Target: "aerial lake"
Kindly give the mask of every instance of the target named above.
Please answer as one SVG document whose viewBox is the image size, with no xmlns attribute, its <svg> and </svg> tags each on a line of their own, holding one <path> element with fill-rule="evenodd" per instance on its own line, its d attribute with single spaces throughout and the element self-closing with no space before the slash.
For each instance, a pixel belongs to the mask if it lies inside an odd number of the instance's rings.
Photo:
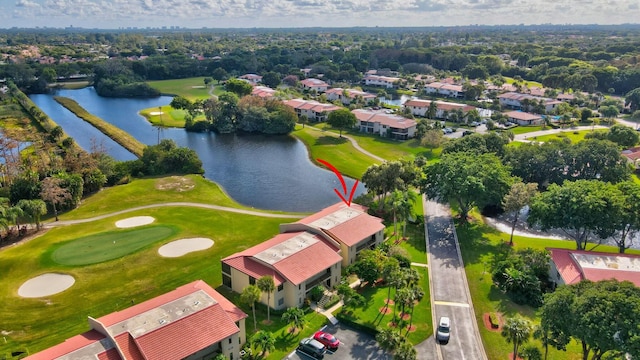
<svg viewBox="0 0 640 360">
<path fill-rule="evenodd" d="M 183 129 L 171 128 L 159 130 L 137 113 L 142 109 L 170 104 L 171 97 L 165 96 L 150 99 L 106 98 L 98 96 L 92 87 L 76 90 L 60 90 L 56 94 L 74 99 L 89 112 L 126 131 L 144 144 L 155 145 L 159 139 L 173 139 L 178 145 L 194 149 L 202 161 L 205 172 L 204 176 L 222 186 L 229 196 L 241 204 L 262 209 L 302 212 L 314 212 L 341 200 L 333 189 L 343 190 L 340 182 L 334 173 L 317 166 L 309 160 L 309 153 L 302 142 L 290 136 L 238 135 L 220 135 L 212 133 L 190 133 Z M 64 108 L 54 100 L 52 95 L 33 95 L 29 97 L 84 149 L 90 151 L 98 145 L 102 147 L 117 160 L 132 160 L 136 157 L 100 132 Z M 359 184 L 354 197 L 366 192 L 364 186 Z M 354 179 L 345 178 L 348 190 L 354 185 Z"/>
</svg>

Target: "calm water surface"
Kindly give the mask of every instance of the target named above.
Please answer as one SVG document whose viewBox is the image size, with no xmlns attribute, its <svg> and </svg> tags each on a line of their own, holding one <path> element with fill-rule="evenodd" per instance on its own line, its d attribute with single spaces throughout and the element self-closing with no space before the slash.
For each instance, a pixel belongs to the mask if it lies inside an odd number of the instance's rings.
<svg viewBox="0 0 640 360">
<path fill-rule="evenodd" d="M 234 135 L 219 135 L 211 133 L 192 133 L 179 129 L 165 129 L 160 132 L 160 139 L 173 139 L 178 145 L 194 149 L 202 161 L 205 172 L 205 177 L 220 184 L 233 199 L 245 205 L 265 209 L 289 211 L 312 212 L 340 201 L 333 188 L 341 190 L 341 184 L 333 173 L 316 166 L 311 162 L 306 148 L 302 142 L 290 136 Z M 150 99 L 137 99 L 105 98 L 98 96 L 92 87 L 78 90 L 61 90 L 56 94 L 74 99 L 89 112 L 126 131 L 143 143 L 150 145 L 158 144 L 158 130 L 138 114 L 141 109 L 170 104 L 171 97 L 162 97 Z M 136 157 L 94 128 L 65 109 L 55 101 L 51 95 L 32 95 L 31 99 L 85 149 L 90 150 L 93 143 L 102 143 L 113 157 L 119 160 L 130 160 Z M 359 183 L 354 197 L 363 193 L 366 189 Z M 353 186 L 354 180 L 345 178 L 349 190 Z"/>
</svg>

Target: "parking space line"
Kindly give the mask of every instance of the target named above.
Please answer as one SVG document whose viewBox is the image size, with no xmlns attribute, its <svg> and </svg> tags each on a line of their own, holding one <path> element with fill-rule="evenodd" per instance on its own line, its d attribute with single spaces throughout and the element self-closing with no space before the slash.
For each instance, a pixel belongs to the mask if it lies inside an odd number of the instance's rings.
<svg viewBox="0 0 640 360">
<path fill-rule="evenodd" d="M 440 305 L 449 306 L 462 307 L 469 308 L 469 304 L 467 303 L 450 302 L 442 301 L 434 301 L 434 305 Z"/>
</svg>

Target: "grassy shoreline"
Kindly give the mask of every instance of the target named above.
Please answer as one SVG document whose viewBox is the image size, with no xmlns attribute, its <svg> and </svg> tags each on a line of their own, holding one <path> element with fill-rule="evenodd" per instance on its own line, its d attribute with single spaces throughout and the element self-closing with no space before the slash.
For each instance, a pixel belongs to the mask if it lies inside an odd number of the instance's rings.
<svg viewBox="0 0 640 360">
<path fill-rule="evenodd" d="M 73 113 L 77 116 L 91 124 L 110 138 L 138 157 L 142 156 L 143 151 L 146 146 L 134 138 L 126 132 L 112 125 L 100 118 L 90 113 L 83 108 L 74 100 L 69 98 L 58 96 L 54 96 L 54 100 Z"/>
</svg>

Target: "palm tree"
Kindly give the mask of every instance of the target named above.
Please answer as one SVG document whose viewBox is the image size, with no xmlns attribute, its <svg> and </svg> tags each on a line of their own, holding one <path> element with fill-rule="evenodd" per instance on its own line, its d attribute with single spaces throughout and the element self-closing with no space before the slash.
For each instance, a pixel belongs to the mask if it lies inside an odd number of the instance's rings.
<svg viewBox="0 0 640 360">
<path fill-rule="evenodd" d="M 396 322 L 396 309 L 399 303 L 401 306 L 401 313 L 404 313 L 404 309 L 405 307 L 408 303 L 411 296 L 411 291 L 410 289 L 405 287 L 398 290 L 395 294 L 394 299 L 395 301 L 393 321 Z"/>
<path fill-rule="evenodd" d="M 17 206 L 23 210 L 24 214 L 32 220 L 36 225 L 36 229 L 40 231 L 40 222 L 41 216 L 46 214 L 47 210 L 46 205 L 44 201 L 39 199 L 29 200 L 23 199 L 18 202 Z"/>
<path fill-rule="evenodd" d="M 256 347 L 256 348 L 261 350 L 260 356 L 263 358 L 266 352 L 271 351 L 275 349 L 275 339 L 271 333 L 264 330 L 262 330 L 255 333 L 251 340 L 252 342 Z"/>
<path fill-rule="evenodd" d="M 417 302 L 421 301 L 425 294 L 424 291 L 421 286 L 414 286 L 411 290 L 411 297 L 412 301 L 410 302 L 411 312 L 411 316 L 409 325 L 407 329 L 407 335 L 410 330 L 412 325 L 414 307 Z"/>
<path fill-rule="evenodd" d="M 506 338 L 508 343 L 513 343 L 513 360 L 516 360 L 519 346 L 524 343 L 527 342 L 531 334 L 531 327 L 529 321 L 520 317 L 516 317 L 507 319 L 503 327 L 501 335 Z"/>
<path fill-rule="evenodd" d="M 413 208 L 415 201 L 417 198 L 416 192 L 410 190 L 405 192 L 404 191 L 404 196 L 399 208 L 398 207 L 398 212 L 403 222 L 402 238 L 405 238 L 407 222 L 409 218 L 413 215 Z"/>
<path fill-rule="evenodd" d="M 392 287 L 396 288 L 403 278 L 403 274 L 399 267 L 399 263 L 397 259 L 390 256 L 383 265 L 382 273 L 386 283 L 388 287 L 388 292 L 387 299 L 391 299 L 390 293 Z M 386 307 L 388 307 L 388 300 L 386 303 Z"/>
<path fill-rule="evenodd" d="M 284 312 L 282 316 L 282 320 L 292 325 L 292 332 L 295 332 L 296 329 L 302 329 L 306 323 L 306 319 L 304 317 L 304 312 L 302 309 L 295 307 L 291 307 Z"/>
<path fill-rule="evenodd" d="M 267 321 L 270 322 L 270 297 L 271 293 L 275 290 L 275 283 L 273 277 L 268 275 L 262 277 L 257 280 L 256 285 L 263 293 L 266 292 L 267 294 Z"/>
<path fill-rule="evenodd" d="M 544 348 L 545 353 L 544 354 L 544 359 L 547 360 L 549 346 L 552 341 L 550 331 L 550 329 L 543 323 L 535 326 L 533 333 L 534 339 L 539 339 L 542 344 Z"/>
<path fill-rule="evenodd" d="M 403 337 L 401 335 L 396 329 L 390 328 L 385 328 L 380 330 L 376 336 L 376 340 L 381 348 L 392 352 L 396 350 L 400 345 L 403 341 Z"/>
<path fill-rule="evenodd" d="M 395 352 L 393 356 L 393 360 L 413 360 L 417 359 L 417 351 L 410 342 L 404 341 L 398 347 Z"/>
<path fill-rule="evenodd" d="M 255 311 L 255 302 L 259 301 L 261 295 L 261 291 L 256 285 L 250 285 L 243 289 L 240 298 L 242 303 L 249 305 L 252 307 L 254 326 L 254 331 L 257 331 L 257 321 Z"/>
</svg>

